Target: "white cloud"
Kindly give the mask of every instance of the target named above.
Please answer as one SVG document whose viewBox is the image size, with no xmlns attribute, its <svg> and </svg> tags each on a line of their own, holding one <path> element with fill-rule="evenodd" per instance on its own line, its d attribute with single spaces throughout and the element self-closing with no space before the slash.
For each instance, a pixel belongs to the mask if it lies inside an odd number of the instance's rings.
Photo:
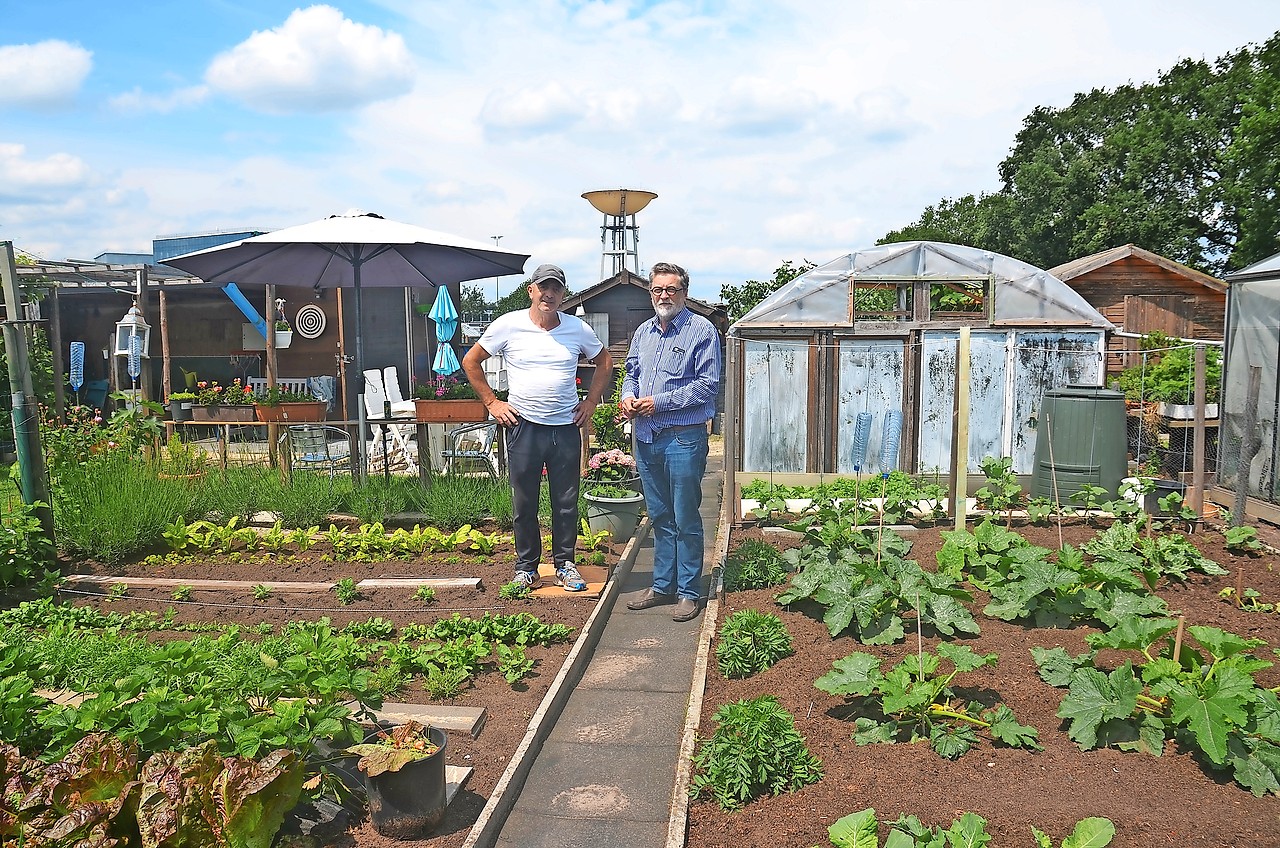
<svg viewBox="0 0 1280 848">
<path fill-rule="evenodd" d="M 208 97 L 208 86 L 190 86 L 173 90 L 165 94 L 152 94 L 144 92 L 137 87 L 128 92 L 112 97 L 109 102 L 112 108 L 123 113 L 169 113 L 179 109 L 189 108 L 200 104 Z"/>
<path fill-rule="evenodd" d="M 42 159 L 29 158 L 24 145 L 0 143 L 0 198 L 21 203 L 47 203 L 66 196 L 75 190 L 85 187 L 89 182 L 91 175 L 88 165 L 77 157 L 64 153 L 52 154 Z"/>
<path fill-rule="evenodd" d="M 204 75 L 209 87 L 266 113 L 342 111 L 399 95 L 413 88 L 414 62 L 401 35 L 374 26 L 355 23 L 331 6 L 320 5 L 294 11 L 280 28 L 256 32 L 239 45 L 215 57 Z"/>
<path fill-rule="evenodd" d="M 72 100 L 93 67 L 92 53 L 78 45 L 59 40 L 48 40 L 33 44 L 0 46 L 0 103 L 40 106 L 55 106 L 64 104 Z"/>
<path fill-rule="evenodd" d="M 581 95 L 572 92 L 558 81 L 535 88 L 525 88 L 509 91 L 500 89 L 490 95 L 480 113 L 480 121 L 486 128 L 501 133 L 519 133 L 568 132 L 586 114 L 587 108 Z"/>
</svg>

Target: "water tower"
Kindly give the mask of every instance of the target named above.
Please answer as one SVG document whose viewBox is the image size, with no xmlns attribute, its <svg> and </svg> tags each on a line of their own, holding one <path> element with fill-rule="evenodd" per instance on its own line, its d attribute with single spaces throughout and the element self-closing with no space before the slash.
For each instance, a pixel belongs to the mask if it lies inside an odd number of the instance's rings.
<svg viewBox="0 0 1280 848">
<path fill-rule="evenodd" d="M 603 214 L 604 220 L 601 229 L 602 251 L 601 278 L 605 279 L 618 274 L 625 268 L 636 274 L 640 274 L 637 247 L 638 231 L 634 216 L 658 196 L 654 192 L 627 189 L 589 191 L 581 195 L 597 210 Z M 612 271 L 607 277 L 604 270 L 610 257 L 612 261 Z"/>
</svg>

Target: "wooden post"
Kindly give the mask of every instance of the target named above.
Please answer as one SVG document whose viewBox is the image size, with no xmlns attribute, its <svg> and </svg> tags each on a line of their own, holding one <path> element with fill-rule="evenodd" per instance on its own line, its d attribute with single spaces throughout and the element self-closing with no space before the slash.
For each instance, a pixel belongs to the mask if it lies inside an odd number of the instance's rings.
<svg viewBox="0 0 1280 848">
<path fill-rule="evenodd" d="M 1261 441 L 1257 426 L 1258 396 L 1261 384 L 1261 367 L 1250 365 L 1244 412 L 1241 419 L 1241 442 L 1237 461 L 1235 497 L 1231 514 L 1230 526 L 1239 526 L 1243 523 L 1248 495 L 1250 466 L 1254 455 L 1261 449 Z"/>
<path fill-rule="evenodd" d="M 337 288 L 336 293 L 338 344 L 337 360 L 338 370 L 338 391 L 341 404 L 342 417 L 344 421 L 349 420 L 347 395 L 346 378 L 345 331 L 344 325 L 342 288 Z M 358 438 L 363 440 L 365 434 L 359 433 Z M 358 455 L 359 451 L 352 455 Z"/>
<path fill-rule="evenodd" d="M 738 449 L 741 416 L 738 407 L 738 389 L 740 378 L 738 364 L 742 339 L 732 336 L 726 336 L 726 361 L 724 373 L 726 378 L 725 423 L 722 428 L 724 456 L 723 460 L 724 498 L 729 507 L 727 513 L 731 525 L 738 525 L 742 522 L 741 501 L 736 490 L 736 473 L 739 462 Z"/>
<path fill-rule="evenodd" d="M 167 291 L 161 287 L 158 295 L 159 309 L 159 325 L 161 345 L 162 365 L 162 396 L 166 400 L 171 396 L 172 390 L 169 331 L 167 307 Z M 171 421 L 165 421 L 166 435 L 172 435 L 176 430 L 176 425 Z"/>
<path fill-rule="evenodd" d="M 1204 344 L 1197 344 L 1194 348 L 1194 367 L 1193 390 L 1194 416 L 1192 486 L 1187 505 L 1194 510 L 1198 518 L 1196 525 L 1198 529 L 1204 516 L 1205 470 L 1205 415 L 1206 393 L 1206 353 Z"/>
<path fill-rule="evenodd" d="M 52 356 L 52 367 L 54 378 L 54 402 L 56 419 L 61 422 L 65 420 L 65 401 L 64 382 L 61 378 L 65 370 L 65 366 L 62 354 L 63 345 L 60 327 L 60 309 L 59 286 L 53 286 L 50 292 L 49 301 L 50 308 L 47 334 Z"/>
<path fill-rule="evenodd" d="M 953 415 L 951 487 L 953 493 L 954 529 L 959 530 L 965 529 L 967 513 L 967 478 L 968 442 L 969 438 L 970 327 L 960 327 L 957 351 L 956 376 Z"/>
</svg>

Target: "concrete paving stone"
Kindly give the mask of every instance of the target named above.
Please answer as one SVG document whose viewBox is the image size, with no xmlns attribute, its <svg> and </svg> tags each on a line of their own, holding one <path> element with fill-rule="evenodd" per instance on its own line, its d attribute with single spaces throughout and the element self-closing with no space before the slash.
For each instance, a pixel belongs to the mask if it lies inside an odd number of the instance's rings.
<svg viewBox="0 0 1280 848">
<path fill-rule="evenodd" d="M 583 690 L 571 699 L 552 730 L 549 742 L 556 743 L 615 746 L 651 746 L 654 740 L 678 742 L 684 725 L 687 700 L 673 693 L 606 690 Z M 628 758 L 636 752 L 626 751 L 620 755 Z"/>
<path fill-rule="evenodd" d="M 485 707 L 465 707 L 430 704 L 412 704 L 393 702 L 384 702 L 382 708 L 374 711 L 377 720 L 399 724 L 412 720 L 448 731 L 455 731 L 467 733 L 473 738 L 477 737 L 484 726 L 487 716 Z M 347 706 L 354 706 L 354 702 L 349 702 Z"/>
<path fill-rule="evenodd" d="M 634 746 L 621 749 L 610 745 L 545 743 L 539 755 L 536 778 L 526 782 L 516 803 L 515 811 L 536 811 L 542 814 L 567 819 L 589 819 L 667 822 L 679 748 L 677 739 L 671 745 L 647 745 L 644 756 L 638 756 Z"/>
<path fill-rule="evenodd" d="M 576 689 L 575 693 L 585 689 L 606 689 L 654 692 L 685 693 L 689 691 L 694 657 L 673 657 L 651 651 L 643 652 L 625 651 L 599 647 Z"/>
<path fill-rule="evenodd" d="M 698 649 L 698 632 L 683 623 L 672 622 L 669 617 L 672 606 L 665 606 L 663 615 L 653 615 L 653 610 L 633 611 L 615 608 L 608 625 L 601 637 L 598 650 L 605 648 L 626 652 L 666 651 L 675 656 L 692 656 Z"/>
<path fill-rule="evenodd" d="M 667 829 L 665 812 L 661 821 L 604 821 L 597 819 L 566 819 L 530 811 L 517 810 L 512 812 L 495 844 L 497 848 L 599 848 L 622 846 L 629 848 L 661 848 L 666 845 Z"/>
</svg>

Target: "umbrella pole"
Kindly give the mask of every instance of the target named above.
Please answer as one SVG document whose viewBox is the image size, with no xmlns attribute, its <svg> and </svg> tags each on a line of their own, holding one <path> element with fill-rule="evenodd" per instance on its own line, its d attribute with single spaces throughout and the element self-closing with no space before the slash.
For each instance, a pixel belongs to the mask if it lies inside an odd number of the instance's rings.
<svg viewBox="0 0 1280 848">
<path fill-rule="evenodd" d="M 357 384 L 358 436 L 360 448 L 360 467 L 357 480 L 363 485 L 367 477 L 368 465 L 368 446 L 365 439 L 367 416 L 364 399 L 366 387 L 365 383 L 363 351 L 362 313 L 361 262 L 358 256 L 353 260 L 355 335 L 356 339 L 355 362 L 357 374 Z"/>
</svg>

